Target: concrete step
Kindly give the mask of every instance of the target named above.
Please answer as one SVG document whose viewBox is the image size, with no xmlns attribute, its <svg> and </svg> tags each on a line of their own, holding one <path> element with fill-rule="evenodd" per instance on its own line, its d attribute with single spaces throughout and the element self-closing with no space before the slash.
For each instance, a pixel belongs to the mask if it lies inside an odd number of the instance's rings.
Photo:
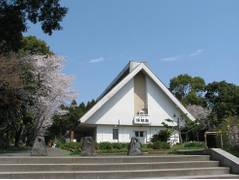
<svg viewBox="0 0 239 180">
<path fill-rule="evenodd" d="M 176 178 L 178 179 L 239 179 L 239 175 L 237 174 L 221 174 L 219 175 L 208 175 L 192 176 L 180 176 Z M 165 177 L 168 179 L 174 178 L 176 177 Z"/>
<path fill-rule="evenodd" d="M 88 164 L 55 164 L 1 164 L 0 167 L 0 172 L 25 171 L 25 172 L 38 171 L 95 171 L 126 170 L 136 170 L 157 169 L 164 169 L 183 168 L 187 168 L 214 167 L 218 167 L 220 162 L 216 161 L 181 161 L 179 162 L 158 162 L 136 163 L 110 163 L 102 164 L 104 163 Z"/>
<path fill-rule="evenodd" d="M 151 178 L 153 177 L 158 178 L 170 176 L 173 177 L 186 176 L 209 175 L 213 175 L 228 174 L 229 172 L 229 168 L 221 167 L 208 167 L 206 168 L 189 168 L 185 169 L 181 168 L 173 169 L 164 169 L 142 170 L 126 170 L 104 171 L 67 171 L 61 172 L 63 171 L 52 171 L 18 172 L 0 172 L 0 178 L 11 179 L 9 178 L 20 179 L 30 179 L 28 178 L 34 179 L 45 178 L 50 179 L 54 178 L 55 179 L 61 179 L 66 178 L 70 179 L 75 178 L 82 179 L 88 179 L 92 178 L 96 179 L 101 178 L 101 179 L 106 178 L 114 179 L 125 178 Z"/>
<path fill-rule="evenodd" d="M 84 157 L 0 157 L 0 164 L 45 164 L 49 163 L 54 164 L 60 163 L 58 164 L 75 163 L 122 163 L 153 162 L 168 162 L 189 161 L 208 161 L 210 157 L 207 155 L 163 155 L 159 156 L 155 155 L 157 156 L 106 156 Z"/>
</svg>

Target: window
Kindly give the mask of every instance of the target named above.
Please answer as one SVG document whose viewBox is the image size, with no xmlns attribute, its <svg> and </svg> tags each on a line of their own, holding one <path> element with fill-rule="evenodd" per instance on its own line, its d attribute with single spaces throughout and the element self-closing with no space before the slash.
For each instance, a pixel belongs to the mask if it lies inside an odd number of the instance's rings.
<svg viewBox="0 0 239 180">
<path fill-rule="evenodd" d="M 140 137 L 144 137 L 144 132 L 142 131 L 140 131 Z"/>
<path fill-rule="evenodd" d="M 135 137 L 144 137 L 144 131 L 135 131 Z"/>
<path fill-rule="evenodd" d="M 113 139 L 118 139 L 119 131 L 117 128 L 114 128 L 113 131 Z"/>
</svg>

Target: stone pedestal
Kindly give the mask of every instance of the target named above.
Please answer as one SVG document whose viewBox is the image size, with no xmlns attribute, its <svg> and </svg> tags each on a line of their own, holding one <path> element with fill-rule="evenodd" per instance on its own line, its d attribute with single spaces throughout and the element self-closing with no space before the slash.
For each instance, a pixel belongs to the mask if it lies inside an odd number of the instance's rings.
<svg viewBox="0 0 239 180">
<path fill-rule="evenodd" d="M 137 138 L 133 137 L 132 136 L 130 143 L 128 147 L 128 151 L 127 155 L 132 156 L 143 155 L 143 152 L 141 150 L 141 144 Z"/>
<path fill-rule="evenodd" d="M 92 137 L 88 136 L 90 137 L 86 137 L 82 138 L 83 142 L 82 141 L 81 154 L 79 155 L 84 156 L 94 156 L 96 154 L 95 151 L 95 143 Z"/>
</svg>

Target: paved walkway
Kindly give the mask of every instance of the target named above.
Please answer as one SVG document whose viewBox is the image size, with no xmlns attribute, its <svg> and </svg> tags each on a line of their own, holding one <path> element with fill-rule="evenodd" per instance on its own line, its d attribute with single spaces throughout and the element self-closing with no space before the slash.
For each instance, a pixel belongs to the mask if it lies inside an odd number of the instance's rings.
<svg viewBox="0 0 239 180">
<path fill-rule="evenodd" d="M 48 156 L 66 156 L 70 155 L 70 152 L 68 151 L 57 148 L 49 148 L 47 149 L 48 153 Z M 30 154 L 31 150 L 24 150 L 17 152 L 13 152 L 1 153 L 0 156 L 30 156 Z"/>
</svg>

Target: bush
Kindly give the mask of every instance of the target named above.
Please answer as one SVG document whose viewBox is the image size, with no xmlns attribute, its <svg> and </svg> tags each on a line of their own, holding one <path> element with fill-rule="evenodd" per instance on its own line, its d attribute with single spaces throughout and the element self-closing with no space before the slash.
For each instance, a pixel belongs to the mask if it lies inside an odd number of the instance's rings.
<svg viewBox="0 0 239 180">
<path fill-rule="evenodd" d="M 170 148 L 170 144 L 166 142 L 158 141 L 156 141 L 152 143 L 152 148 L 155 149 L 169 149 Z"/>
<path fill-rule="evenodd" d="M 100 150 L 114 150 L 112 149 L 118 150 L 127 149 L 128 147 L 128 143 L 114 143 L 106 142 L 102 142 L 97 144 L 97 149 Z"/>
<path fill-rule="evenodd" d="M 81 150 L 81 143 L 77 142 L 70 142 L 66 143 L 58 143 L 57 146 L 58 147 L 65 150 L 72 152 L 79 151 Z"/>
<path fill-rule="evenodd" d="M 108 142 L 102 142 L 97 144 L 97 149 L 102 150 L 112 150 L 113 148 L 113 147 L 112 143 Z"/>
<path fill-rule="evenodd" d="M 153 135 L 153 138 L 152 136 L 151 142 L 161 141 L 162 142 L 167 142 L 167 141 L 171 135 L 171 131 L 167 129 L 166 130 L 162 130 L 157 134 Z"/>
<path fill-rule="evenodd" d="M 147 143 L 149 144 L 144 144 L 143 147 L 149 149 L 153 149 L 153 143 Z"/>
<path fill-rule="evenodd" d="M 115 149 L 109 150 L 105 149 L 107 150 L 97 150 L 97 153 L 126 153 L 127 151 L 127 149 Z"/>
<path fill-rule="evenodd" d="M 128 147 L 128 143 L 112 143 L 113 150 L 114 149 L 127 149 Z"/>
<path fill-rule="evenodd" d="M 95 145 L 98 153 L 126 153 L 128 149 L 128 143 L 114 143 L 106 142 L 102 142 Z M 71 155 L 79 155 L 81 151 L 81 147 L 82 143 L 80 142 L 69 142 L 67 143 L 62 141 L 58 141 L 56 147 L 58 147 L 60 148 L 71 152 Z M 170 147 L 171 146 L 167 143 L 166 142 L 156 141 L 156 142 L 148 144 L 142 144 L 142 150 L 145 151 L 151 150 L 154 149 L 169 149 Z"/>
<path fill-rule="evenodd" d="M 204 148 L 204 142 L 190 141 L 192 142 L 188 142 L 184 143 L 184 147 L 189 148 Z"/>
</svg>

